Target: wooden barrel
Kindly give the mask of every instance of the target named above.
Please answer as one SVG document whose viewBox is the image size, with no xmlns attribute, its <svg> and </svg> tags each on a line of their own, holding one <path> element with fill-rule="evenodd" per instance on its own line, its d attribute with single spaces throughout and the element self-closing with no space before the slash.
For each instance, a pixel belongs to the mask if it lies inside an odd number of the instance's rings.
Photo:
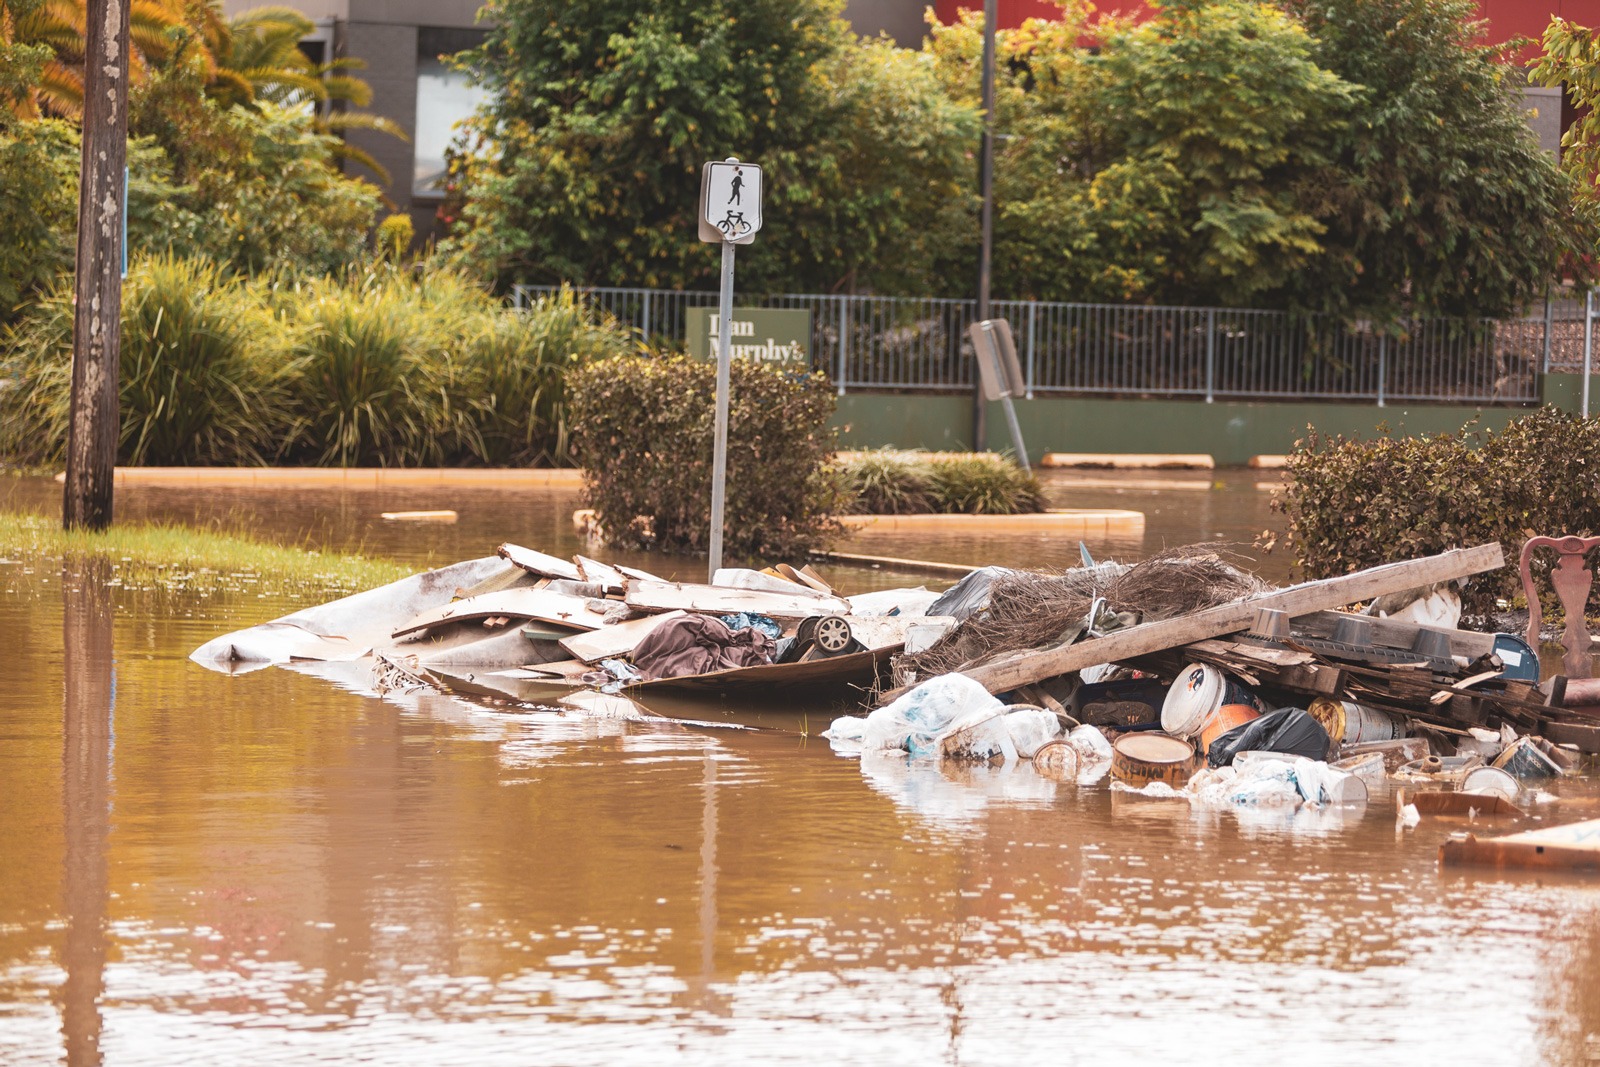
<svg viewBox="0 0 1600 1067">
<path fill-rule="evenodd" d="M 1159 780 L 1176 789 L 1182 788 L 1194 771 L 1195 750 L 1189 742 L 1161 733 L 1142 732 L 1126 734 L 1113 745 L 1112 774 L 1116 779 L 1137 788 Z"/>
</svg>

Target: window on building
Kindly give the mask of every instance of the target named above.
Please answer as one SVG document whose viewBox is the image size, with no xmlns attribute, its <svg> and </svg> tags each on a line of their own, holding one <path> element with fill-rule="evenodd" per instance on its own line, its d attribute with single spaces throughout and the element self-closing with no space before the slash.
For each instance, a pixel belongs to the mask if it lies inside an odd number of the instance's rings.
<svg viewBox="0 0 1600 1067">
<path fill-rule="evenodd" d="M 452 67 L 446 57 L 482 43 L 483 33 L 477 30 L 423 28 L 419 30 L 416 117 L 413 139 L 414 165 L 413 197 L 436 198 L 443 195 L 442 183 L 446 175 L 445 153 L 457 132 L 457 125 L 469 117 L 487 96 L 487 90 L 470 82 L 466 74 Z"/>
</svg>

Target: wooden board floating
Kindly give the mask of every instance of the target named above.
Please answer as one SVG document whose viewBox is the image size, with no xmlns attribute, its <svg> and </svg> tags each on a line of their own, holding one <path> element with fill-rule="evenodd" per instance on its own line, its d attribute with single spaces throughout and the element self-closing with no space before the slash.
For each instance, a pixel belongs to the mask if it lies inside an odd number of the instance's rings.
<svg viewBox="0 0 1600 1067">
<path fill-rule="evenodd" d="M 381 518 L 388 521 L 400 521 L 427 522 L 451 524 L 458 520 L 458 513 L 453 510 L 430 510 L 426 511 L 409 511 L 387 512 L 381 513 Z"/>
<path fill-rule="evenodd" d="M 635 683 L 630 689 L 684 689 L 716 692 L 738 690 L 767 690 L 769 695 L 782 696 L 782 692 L 774 688 L 859 682 L 865 684 L 871 681 L 877 664 L 888 659 L 900 646 L 887 647 L 794 663 L 757 665 Z"/>
<path fill-rule="evenodd" d="M 801 619 L 815 615 L 848 614 L 851 609 L 849 602 L 837 597 L 812 594 L 788 594 L 703 585 L 644 581 L 629 582 L 624 601 L 629 607 L 650 612 L 685 610 L 716 614 L 757 613 L 777 619 Z"/>
<path fill-rule="evenodd" d="M 1440 846 L 1439 861 L 1443 866 L 1484 866 L 1502 869 L 1552 870 L 1600 873 L 1600 819 L 1522 832 L 1502 837 L 1481 839 L 1469 833 L 1460 839 L 1447 840 Z"/>
<path fill-rule="evenodd" d="M 545 622 L 583 630 L 597 629 L 604 624 L 604 614 L 590 609 L 584 598 L 542 589 L 516 588 L 481 595 L 461 600 L 424 612 L 393 632 L 392 637 L 398 638 L 449 623 L 498 617 Z"/>
</svg>

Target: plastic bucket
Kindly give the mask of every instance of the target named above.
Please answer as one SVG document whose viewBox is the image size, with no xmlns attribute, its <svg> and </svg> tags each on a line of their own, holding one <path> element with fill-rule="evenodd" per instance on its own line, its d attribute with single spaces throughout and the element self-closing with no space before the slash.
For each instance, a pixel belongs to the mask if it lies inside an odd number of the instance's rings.
<svg viewBox="0 0 1600 1067">
<path fill-rule="evenodd" d="M 1227 705 L 1247 705 L 1259 709 L 1259 705 L 1253 693 L 1237 680 L 1212 665 L 1195 663 L 1185 667 L 1169 690 L 1163 702 L 1161 720 L 1163 731 L 1175 737 L 1191 738 L 1201 733 L 1218 710 Z"/>
<path fill-rule="evenodd" d="M 1313 701 L 1307 710 L 1324 728 L 1335 743 L 1350 745 L 1402 739 L 1406 736 L 1403 718 L 1347 701 L 1336 701 L 1322 696 Z"/>
<path fill-rule="evenodd" d="M 1199 749 L 1202 754 L 1208 753 L 1212 743 L 1231 730 L 1259 717 L 1261 713 L 1256 706 L 1249 704 L 1229 704 L 1221 707 L 1209 718 L 1200 733 Z"/>
<path fill-rule="evenodd" d="M 1159 781 L 1180 790 L 1193 774 L 1196 752 L 1189 742 L 1168 735 L 1148 732 L 1126 734 L 1113 745 L 1112 774 L 1116 779 L 1136 788 L 1141 788 L 1153 782 Z"/>
</svg>

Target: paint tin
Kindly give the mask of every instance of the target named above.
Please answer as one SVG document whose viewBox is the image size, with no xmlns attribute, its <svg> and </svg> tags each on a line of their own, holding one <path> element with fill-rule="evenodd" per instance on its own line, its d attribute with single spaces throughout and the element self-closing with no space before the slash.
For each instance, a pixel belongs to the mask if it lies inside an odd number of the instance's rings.
<svg viewBox="0 0 1600 1067">
<path fill-rule="evenodd" d="M 1116 779 L 1136 788 L 1141 788 L 1153 782 L 1162 782 L 1175 789 L 1181 789 L 1192 775 L 1195 764 L 1195 750 L 1188 741 L 1160 733 L 1142 732 L 1124 735 L 1113 745 L 1112 773 Z"/>
<path fill-rule="evenodd" d="M 1201 733 L 1218 710 L 1227 705 L 1247 705 L 1259 709 L 1260 705 L 1252 692 L 1241 683 L 1216 667 L 1207 664 L 1193 663 L 1184 668 L 1166 695 L 1161 709 L 1161 724 L 1165 732 L 1176 737 L 1191 738 Z"/>
</svg>

